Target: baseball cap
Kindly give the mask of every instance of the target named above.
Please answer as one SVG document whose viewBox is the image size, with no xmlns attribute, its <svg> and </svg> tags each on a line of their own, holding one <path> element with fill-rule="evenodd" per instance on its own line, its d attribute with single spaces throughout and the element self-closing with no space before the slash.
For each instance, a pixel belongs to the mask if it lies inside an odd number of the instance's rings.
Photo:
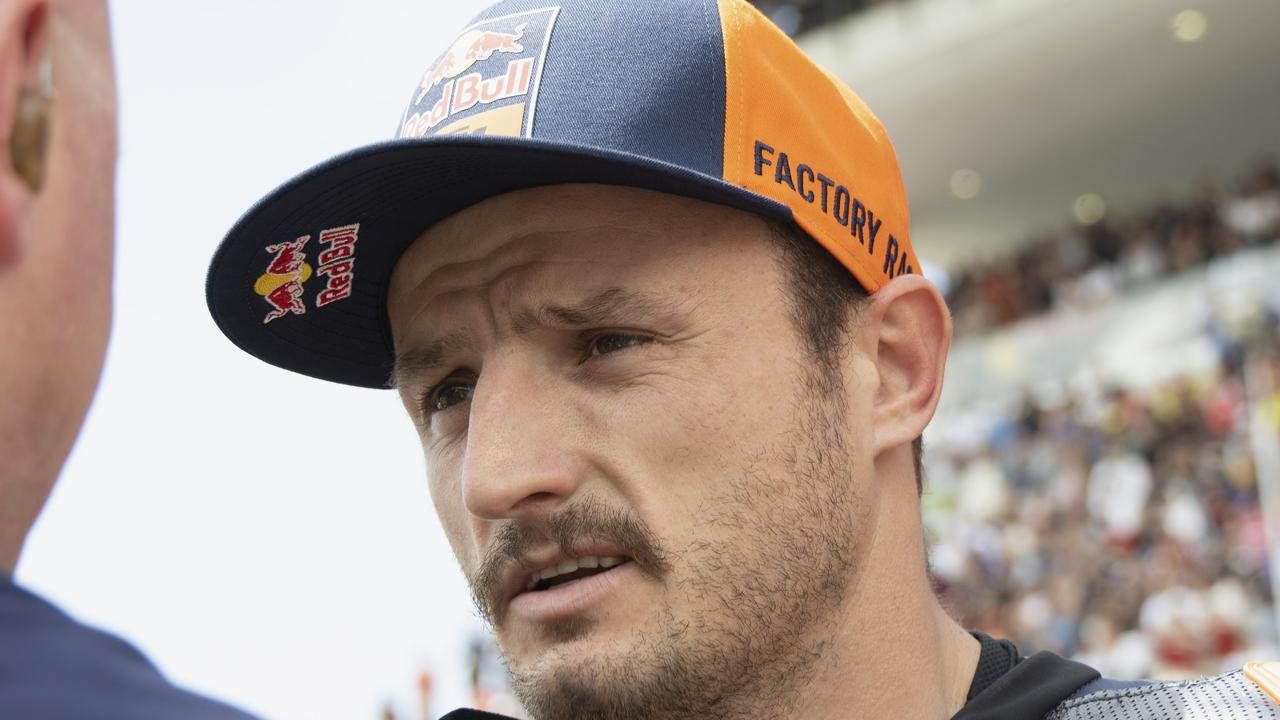
<svg viewBox="0 0 1280 720">
<path fill-rule="evenodd" d="M 843 82 L 814 64 L 790 38 L 745 0 L 654 0 L 638 3 L 601 0 L 508 0 L 491 6 L 468 25 L 422 74 L 392 140 L 356 149 L 322 163 L 283 184 L 247 212 L 225 236 L 211 263 L 205 293 L 217 326 L 241 349 L 279 367 L 335 382 L 374 388 L 388 388 L 395 356 L 385 302 L 392 272 L 403 252 L 432 225 L 487 198 L 526 188 L 567 183 L 596 183 L 644 188 L 720 204 L 795 224 L 834 255 L 871 294 L 900 274 L 915 273 L 920 266 L 909 241 L 907 201 L 895 153 L 879 120 Z"/>
</svg>

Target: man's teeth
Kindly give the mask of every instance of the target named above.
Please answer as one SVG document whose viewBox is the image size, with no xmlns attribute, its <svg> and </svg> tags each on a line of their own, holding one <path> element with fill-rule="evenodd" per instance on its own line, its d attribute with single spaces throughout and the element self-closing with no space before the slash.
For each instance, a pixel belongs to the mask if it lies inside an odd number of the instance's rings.
<svg viewBox="0 0 1280 720">
<path fill-rule="evenodd" d="M 530 579 L 527 585 L 527 590 L 533 590 L 541 580 L 548 580 L 563 575 L 575 572 L 581 568 L 595 569 L 600 568 L 609 569 L 626 561 L 624 557 L 611 556 L 603 557 L 591 556 L 574 559 L 568 559 L 535 573 Z"/>
<path fill-rule="evenodd" d="M 610 568 L 622 563 L 624 558 L 611 556 L 607 557 L 598 557 L 593 556 L 574 559 L 567 559 L 556 565 L 545 568 L 534 576 L 533 580 L 551 579 L 560 575 L 571 573 L 581 568 Z"/>
</svg>

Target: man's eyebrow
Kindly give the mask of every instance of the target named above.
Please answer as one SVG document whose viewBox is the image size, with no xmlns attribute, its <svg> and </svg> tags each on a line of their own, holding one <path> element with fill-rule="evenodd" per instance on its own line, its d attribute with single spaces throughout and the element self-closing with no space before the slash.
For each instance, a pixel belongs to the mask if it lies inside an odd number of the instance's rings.
<svg viewBox="0 0 1280 720">
<path fill-rule="evenodd" d="M 407 380 L 436 371 L 443 365 L 447 356 L 468 349 L 472 343 L 461 333 L 452 333 L 441 338 L 435 339 L 424 346 L 408 350 L 397 354 L 394 367 L 389 381 L 390 387 L 401 387 Z"/>
<path fill-rule="evenodd" d="M 518 335 L 526 334 L 537 327 L 584 327 L 623 315 L 640 318 L 672 315 L 678 311 L 679 305 L 664 296 L 649 292 L 610 288 L 572 304 L 544 304 L 535 309 L 518 311 L 512 315 L 512 329 Z M 442 367 L 449 356 L 464 352 L 472 347 L 473 343 L 465 333 L 457 332 L 431 341 L 423 346 L 398 353 L 389 382 L 391 387 L 399 387 L 416 377 L 436 372 Z"/>
<path fill-rule="evenodd" d="M 674 314 L 678 306 L 665 297 L 650 292 L 625 290 L 620 288 L 610 288 L 576 303 L 567 305 L 545 304 L 532 311 L 524 310 L 514 314 L 512 320 L 513 329 L 518 334 L 524 334 L 539 326 L 554 326 L 583 327 L 614 318 L 621 314 L 640 317 L 649 317 Z"/>
</svg>

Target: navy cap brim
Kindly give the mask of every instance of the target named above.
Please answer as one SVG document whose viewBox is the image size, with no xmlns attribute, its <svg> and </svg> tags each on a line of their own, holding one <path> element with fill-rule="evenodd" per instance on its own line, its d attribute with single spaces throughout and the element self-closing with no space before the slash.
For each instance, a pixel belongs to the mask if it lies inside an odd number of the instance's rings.
<svg viewBox="0 0 1280 720">
<path fill-rule="evenodd" d="M 568 183 L 593 183 L 644 188 L 721 204 L 785 221 L 792 217 L 789 207 L 713 177 L 664 162 L 617 151 L 521 138 L 460 136 L 390 141 L 357 149 L 316 166 L 278 188 L 249 210 L 227 234 L 212 260 L 205 289 L 209 309 L 220 330 L 241 349 L 273 365 L 313 377 L 361 387 L 387 388 L 394 364 L 394 348 L 386 312 L 387 290 L 394 267 L 406 249 L 432 225 L 485 199 L 521 189 Z M 285 315 L 268 323 L 263 320 L 272 307 L 253 289 L 274 255 L 265 248 L 333 228 L 359 223 L 351 296 L 316 308 L 314 299 L 325 284 L 323 277 L 311 277 L 305 285 L 305 313 Z M 318 244 L 307 246 L 308 260 L 314 268 Z"/>
</svg>

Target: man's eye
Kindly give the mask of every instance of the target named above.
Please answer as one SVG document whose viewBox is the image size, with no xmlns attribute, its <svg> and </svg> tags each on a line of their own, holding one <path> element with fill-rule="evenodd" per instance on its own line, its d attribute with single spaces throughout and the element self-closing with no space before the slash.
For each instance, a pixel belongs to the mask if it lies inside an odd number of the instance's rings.
<svg viewBox="0 0 1280 720">
<path fill-rule="evenodd" d="M 646 336 L 622 334 L 604 334 L 592 338 L 587 349 L 587 355 L 596 356 L 611 354 L 619 351 L 649 343 L 653 340 Z"/>
<path fill-rule="evenodd" d="M 472 384 L 455 381 L 448 381 L 436 386 L 428 393 L 424 403 L 424 409 L 429 413 L 440 412 L 467 401 L 471 398 L 474 388 Z"/>
</svg>

